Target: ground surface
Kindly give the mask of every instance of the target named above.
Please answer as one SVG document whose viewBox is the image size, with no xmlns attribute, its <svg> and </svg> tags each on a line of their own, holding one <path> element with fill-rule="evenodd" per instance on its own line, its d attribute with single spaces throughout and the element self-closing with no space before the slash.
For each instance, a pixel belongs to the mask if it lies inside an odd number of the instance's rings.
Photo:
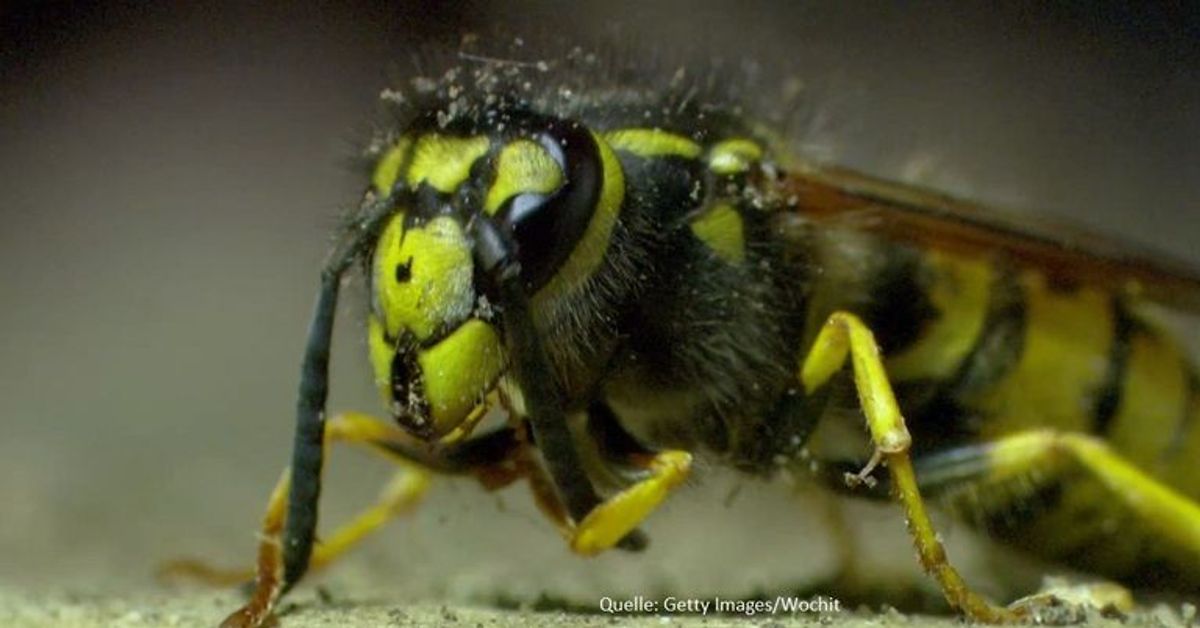
<svg viewBox="0 0 1200 628">
<path fill-rule="evenodd" d="M 281 625 L 292 628 L 312 628 L 354 626 L 422 627 L 435 625 L 472 627 L 503 626 L 556 627 L 653 626 L 750 628 L 756 626 L 780 627 L 817 625 L 838 628 L 858 628 L 892 626 L 926 626 L 934 628 L 962 626 L 961 620 L 943 616 L 907 615 L 894 611 L 860 610 L 818 615 L 773 615 L 750 618 L 732 616 L 583 614 L 558 611 L 506 610 L 476 606 L 426 602 L 401 605 L 376 601 L 317 600 L 314 595 L 299 595 L 296 606 L 284 610 Z M 116 596 L 92 597 L 68 594 L 23 595 L 10 591 L 0 593 L 0 622 L 12 628 L 88 627 L 109 628 L 213 626 L 234 601 L 232 594 L 168 594 L 149 592 Z M 1092 615 L 1082 626 L 1098 628 L 1170 628 L 1188 626 L 1176 611 L 1166 606 L 1142 611 L 1123 620 Z"/>
<path fill-rule="evenodd" d="M 285 599 L 280 616 L 284 627 L 357 626 L 791 626 L 958 626 L 962 621 L 936 609 L 937 596 L 918 572 L 899 522 L 886 507 L 843 503 L 860 553 L 860 569 L 878 589 L 872 597 L 819 584 L 835 564 L 829 533 L 812 497 L 778 485 L 746 484 L 735 476 L 714 472 L 704 484 L 690 487 L 648 527 L 653 545 L 644 555 L 608 555 L 592 560 L 575 559 L 534 511 L 522 490 L 490 496 L 470 485 L 450 483 L 413 517 L 397 522 L 342 562 L 310 579 Z M 28 570 L 25 578 L 0 579 L 0 625 L 8 627 L 213 626 L 242 602 L 237 592 L 183 583 L 164 584 L 153 578 L 153 569 L 167 557 L 205 554 L 206 543 L 189 538 L 183 546 L 139 545 L 136 525 L 110 529 L 111 541 L 128 552 L 123 560 L 106 552 L 75 555 L 76 572 Z M 1031 569 L 1027 563 L 1003 553 L 979 552 L 979 540 L 959 526 L 947 525 L 944 531 L 952 553 L 973 581 L 992 594 L 1003 589 L 1001 572 Z M 816 594 L 840 601 L 840 610 L 821 613 L 696 614 L 662 609 L 668 602 L 773 599 L 777 596 L 810 601 Z M 1120 620 L 1090 612 L 1082 619 L 1085 626 L 1183 626 L 1184 605 L 1146 601 L 1134 615 Z M 211 545 L 207 557 L 217 565 L 244 564 L 253 550 L 246 533 L 240 542 Z M 641 600 L 642 607 L 628 612 L 607 612 L 610 601 Z M 795 529 L 805 530 L 806 538 L 795 539 Z M 895 611 L 892 602 L 910 610 Z M 356 475 L 360 468 L 339 475 Z"/>
</svg>

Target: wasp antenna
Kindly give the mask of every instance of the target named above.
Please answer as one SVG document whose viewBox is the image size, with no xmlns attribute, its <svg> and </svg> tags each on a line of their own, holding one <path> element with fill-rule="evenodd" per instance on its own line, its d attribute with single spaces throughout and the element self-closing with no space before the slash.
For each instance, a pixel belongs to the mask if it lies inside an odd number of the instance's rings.
<svg viewBox="0 0 1200 628">
<path fill-rule="evenodd" d="M 328 389 L 328 368 L 333 322 L 340 282 L 340 273 L 323 273 L 317 303 L 310 326 L 301 372 L 291 469 L 292 477 L 284 537 L 285 592 L 305 574 L 312 551 L 317 519 L 317 507 L 320 491 L 320 477 L 323 461 L 324 416 Z"/>
<path fill-rule="evenodd" d="M 307 571 L 315 538 L 323 461 L 325 407 L 328 394 L 328 370 L 334 320 L 342 276 L 367 246 L 371 237 L 385 218 L 390 215 L 397 202 L 398 191 L 364 208 L 362 216 L 338 243 L 323 267 L 317 301 L 310 324 L 301 371 L 291 469 L 291 481 L 284 539 L 284 580 L 281 593 L 288 591 Z"/>
</svg>

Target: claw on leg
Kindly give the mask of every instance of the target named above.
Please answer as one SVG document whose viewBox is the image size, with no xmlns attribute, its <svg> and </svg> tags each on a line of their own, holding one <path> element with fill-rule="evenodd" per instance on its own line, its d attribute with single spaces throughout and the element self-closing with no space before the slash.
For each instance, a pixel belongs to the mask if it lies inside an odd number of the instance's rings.
<svg viewBox="0 0 1200 628">
<path fill-rule="evenodd" d="M 883 452 L 876 448 L 873 454 L 866 465 L 861 470 L 856 473 L 846 473 L 844 477 L 845 482 L 848 487 L 853 488 L 860 486 L 864 486 L 870 489 L 876 487 L 877 481 L 871 475 L 873 472 L 883 460 Z"/>
<path fill-rule="evenodd" d="M 904 512 L 910 533 L 923 568 L 936 580 L 949 604 L 975 620 L 990 623 L 1004 623 L 1021 619 L 1021 612 L 995 606 L 969 588 L 949 561 L 928 514 L 918 486 L 909 453 L 911 439 L 880 356 L 880 350 L 870 329 L 856 316 L 847 312 L 836 312 L 829 317 L 800 366 L 798 377 L 808 395 L 823 386 L 849 361 L 851 365 L 860 405 L 865 415 L 875 450 L 871 460 L 863 470 L 846 478 L 849 483 L 868 483 L 869 474 L 880 461 L 887 466 L 894 495 Z"/>
</svg>

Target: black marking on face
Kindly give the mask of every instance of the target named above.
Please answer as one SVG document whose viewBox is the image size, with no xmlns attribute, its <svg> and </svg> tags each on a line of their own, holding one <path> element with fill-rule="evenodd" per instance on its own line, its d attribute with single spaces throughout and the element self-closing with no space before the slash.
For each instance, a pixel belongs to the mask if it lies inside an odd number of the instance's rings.
<svg viewBox="0 0 1200 628">
<path fill-rule="evenodd" d="M 396 342 L 396 350 L 391 363 L 390 381 L 392 397 L 392 414 L 394 419 L 401 427 L 418 436 L 428 438 L 432 433 L 433 427 L 430 415 L 430 408 L 424 392 L 420 366 L 417 360 L 417 343 L 407 335 Z"/>
<path fill-rule="evenodd" d="M 412 277 L 412 271 L 413 257 L 410 256 L 405 263 L 397 265 L 395 269 L 395 279 L 397 283 L 406 283 L 410 281 Z"/>
</svg>

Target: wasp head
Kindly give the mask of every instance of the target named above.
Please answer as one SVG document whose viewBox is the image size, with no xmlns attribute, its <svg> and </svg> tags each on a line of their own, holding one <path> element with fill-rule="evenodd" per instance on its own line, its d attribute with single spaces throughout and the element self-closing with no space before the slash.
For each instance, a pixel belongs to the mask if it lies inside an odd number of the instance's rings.
<svg viewBox="0 0 1200 628">
<path fill-rule="evenodd" d="M 378 385 L 397 422 L 426 440 L 439 437 L 461 425 L 502 376 L 505 362 L 502 329 L 495 317 L 503 317 L 504 303 L 490 289 L 495 285 L 478 264 L 472 226 L 484 220 L 508 235 L 523 285 L 528 294 L 560 292 L 583 280 L 599 261 L 604 245 L 580 247 L 593 223 L 592 217 L 606 190 L 598 143 L 584 126 L 569 121 L 507 111 L 474 117 L 468 124 L 439 124 L 413 127 L 379 155 L 373 176 L 373 193 L 397 198 L 396 213 L 385 224 L 375 244 L 370 266 L 372 313 L 369 323 L 370 351 Z M 613 194 L 608 194 L 609 216 L 615 215 Z M 605 227 L 594 239 L 604 241 L 611 221 Z M 619 173 L 607 188 L 620 187 Z"/>
</svg>

